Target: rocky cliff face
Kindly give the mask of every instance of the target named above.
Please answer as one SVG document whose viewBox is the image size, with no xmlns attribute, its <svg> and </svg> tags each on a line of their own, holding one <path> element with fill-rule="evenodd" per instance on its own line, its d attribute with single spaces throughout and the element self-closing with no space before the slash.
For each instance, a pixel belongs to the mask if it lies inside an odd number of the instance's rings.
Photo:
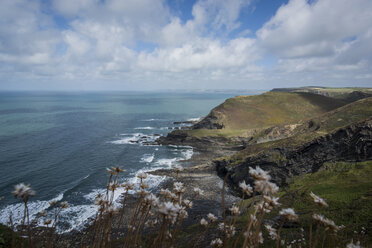
<svg viewBox="0 0 372 248">
<path fill-rule="evenodd" d="M 220 121 L 217 115 L 214 111 L 210 111 L 212 112 L 209 114 L 199 122 L 193 125 L 192 129 L 220 129 L 224 128 L 224 124 Z"/>
<path fill-rule="evenodd" d="M 359 161 L 372 160 L 372 117 L 364 121 L 341 128 L 334 132 L 317 138 L 309 142 L 293 148 L 277 147 L 256 155 L 247 157 L 243 162 L 237 164 L 231 165 L 235 161 L 221 160 L 215 161 L 218 174 L 223 177 L 229 172 L 228 182 L 233 188 L 237 189 L 238 183 L 244 180 L 248 183 L 254 183 L 249 174 L 249 167 L 254 167 L 259 166 L 263 169 L 270 172 L 272 177 L 272 181 L 281 186 L 285 185 L 290 177 L 316 172 L 324 162 L 337 161 Z"/>
<path fill-rule="evenodd" d="M 235 138 L 215 137 L 207 136 L 199 138 L 197 137 L 188 135 L 188 133 L 182 130 L 171 131 L 166 137 L 159 137 L 156 142 L 159 144 L 164 145 L 190 146 L 195 148 L 200 151 L 206 152 L 217 150 L 219 150 L 218 155 L 219 153 L 222 157 L 224 154 L 223 150 L 226 150 L 226 154 L 231 154 L 231 151 L 237 151 L 241 150 L 245 147 L 246 143 L 246 139 L 237 137 Z"/>
</svg>

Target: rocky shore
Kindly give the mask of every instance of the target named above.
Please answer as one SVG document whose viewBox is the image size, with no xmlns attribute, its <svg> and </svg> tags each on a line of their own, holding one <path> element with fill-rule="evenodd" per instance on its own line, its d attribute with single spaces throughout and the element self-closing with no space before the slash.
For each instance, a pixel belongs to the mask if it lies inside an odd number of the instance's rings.
<svg viewBox="0 0 372 248">
<path fill-rule="evenodd" d="M 152 192 L 156 194 L 163 188 L 172 189 L 174 182 L 182 182 L 186 190 L 184 194 L 184 199 L 190 199 L 193 203 L 193 207 L 188 210 L 188 218 L 183 221 L 183 228 L 200 222 L 201 218 L 206 218 L 208 213 L 212 213 L 216 216 L 221 219 L 223 214 L 222 199 L 223 179 L 218 176 L 216 166 L 214 160 L 223 155 L 230 155 L 236 152 L 236 148 L 225 149 L 226 147 L 215 145 L 213 147 L 201 145 L 198 141 L 195 143 L 199 148 L 194 147 L 194 153 L 191 159 L 180 161 L 181 166 L 185 169 L 177 175 L 174 170 L 166 169 L 161 169 L 149 172 L 150 174 L 162 176 L 166 176 L 166 179 Z M 89 235 L 92 229 L 92 222 L 81 231 L 74 231 L 60 235 L 58 239 L 58 247 L 80 247 L 84 244 L 89 244 Z M 119 216 L 115 217 L 113 227 L 113 239 L 120 239 L 126 231 L 136 204 L 137 197 L 133 195 L 129 195 L 125 204 L 125 214 L 123 218 L 121 228 L 114 228 L 118 225 Z M 234 193 L 227 184 L 224 191 L 224 198 L 225 202 L 224 209 L 228 215 L 228 208 L 234 203 L 240 200 Z M 193 188 L 199 188 L 204 192 L 203 195 L 196 197 L 193 193 Z M 179 142 L 173 144 L 169 138 L 168 141 L 169 143 L 161 145 L 181 145 Z M 157 142 L 162 142 L 160 138 Z M 182 145 L 187 145 L 183 142 Z"/>
</svg>

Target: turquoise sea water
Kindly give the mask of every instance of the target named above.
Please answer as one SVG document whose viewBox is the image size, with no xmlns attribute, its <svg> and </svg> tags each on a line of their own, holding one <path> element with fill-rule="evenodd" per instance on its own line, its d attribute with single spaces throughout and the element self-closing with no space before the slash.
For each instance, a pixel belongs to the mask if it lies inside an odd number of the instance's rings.
<svg viewBox="0 0 372 248">
<path fill-rule="evenodd" d="M 1 92 L 0 97 L 0 196 L 6 197 L 0 203 L 0 222 L 7 223 L 10 212 L 17 222 L 23 214 L 22 204 L 10 194 L 15 184 L 23 182 L 30 185 L 38 193 L 30 201 L 31 214 L 48 209 L 50 200 L 68 201 L 72 206 L 62 213 L 62 224 L 59 230 L 64 231 L 81 227 L 96 211 L 93 201 L 97 193 L 103 191 L 107 180 L 106 167 L 118 165 L 127 170 L 121 176 L 120 181 L 134 180 L 137 172 L 159 168 L 169 168 L 180 160 L 191 157 L 193 149 L 186 147 L 147 146 L 142 144 L 141 140 L 153 141 L 159 135 L 165 135 L 175 127 L 173 121 L 181 121 L 204 116 L 214 107 L 234 94 L 138 93 L 21 93 Z M 148 179 L 152 187 L 156 187 L 164 178 L 152 176 Z"/>
</svg>

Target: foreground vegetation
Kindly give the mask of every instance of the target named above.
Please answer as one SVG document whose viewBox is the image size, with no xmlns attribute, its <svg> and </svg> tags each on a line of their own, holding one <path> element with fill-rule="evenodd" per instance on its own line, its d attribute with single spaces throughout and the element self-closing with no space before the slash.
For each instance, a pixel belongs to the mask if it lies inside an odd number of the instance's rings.
<svg viewBox="0 0 372 248">
<path fill-rule="evenodd" d="M 188 216 L 188 209 L 192 208 L 194 200 L 203 192 L 199 188 L 188 189 L 174 177 L 173 189 L 163 189 L 156 195 L 147 191 L 146 174 L 142 173 L 137 175 L 140 180 L 139 186 L 127 183 L 120 185 L 117 180 L 118 176 L 122 171 L 118 166 L 108 170 L 109 178 L 106 194 L 97 196 L 95 202 L 99 207 L 93 226 L 81 242 L 81 247 L 187 247 L 343 247 L 358 247 L 371 244 L 372 240 L 368 235 L 371 230 L 371 217 L 370 207 L 372 203 L 371 191 L 372 161 L 367 162 L 351 163 L 341 162 L 324 164 L 320 171 L 294 180 L 289 186 L 280 190 L 274 183 L 270 182 L 270 175 L 259 168 L 250 168 L 250 176 L 255 179 L 254 185 L 247 185 L 244 181 L 239 184 L 242 200 L 217 217 L 210 213 L 201 219 L 199 224 L 182 230 L 182 223 Z M 11 224 L 11 229 L 2 227 L 0 237 L 0 247 L 57 247 L 55 231 L 61 209 L 69 207 L 66 202 L 51 202 L 51 206 L 54 207 L 55 219 L 51 220 L 46 217 L 46 213 L 40 213 L 39 218 L 49 227 L 35 235 L 36 226 L 31 226 L 32 220 L 29 220 L 27 202 L 34 193 L 29 186 L 20 184 L 15 187 L 13 194 L 25 203 L 25 215 L 21 225 L 17 229 Z M 135 189 L 136 201 L 134 209 L 119 208 L 115 207 L 112 196 L 119 187 L 124 187 L 126 192 L 122 200 L 123 207 L 130 191 Z M 191 199 L 184 199 L 184 192 L 192 189 L 194 193 Z M 123 216 L 130 213 L 129 223 L 123 223 Z M 115 235 L 119 229 L 126 230 L 122 236 Z M 176 175 L 184 169 L 179 166 L 175 166 Z M 224 195 L 226 185 L 221 189 Z M 20 240 L 19 235 L 25 237 Z"/>
</svg>

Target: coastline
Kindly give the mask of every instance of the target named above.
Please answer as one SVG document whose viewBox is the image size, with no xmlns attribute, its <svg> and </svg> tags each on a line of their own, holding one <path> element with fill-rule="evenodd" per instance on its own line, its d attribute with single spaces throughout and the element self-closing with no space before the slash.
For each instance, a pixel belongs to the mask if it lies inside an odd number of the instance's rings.
<svg viewBox="0 0 372 248">
<path fill-rule="evenodd" d="M 217 146 L 213 149 L 209 146 L 200 146 L 200 142 L 197 148 L 193 146 L 193 154 L 190 159 L 178 161 L 180 165 L 184 168 L 178 175 L 177 180 L 175 171 L 171 169 L 158 169 L 145 172 L 151 175 L 158 176 L 165 176 L 165 179 L 155 188 L 151 192 L 157 195 L 162 188 L 172 189 L 174 181 L 183 183 L 186 190 L 184 194 L 184 199 L 190 199 L 193 203 L 193 207 L 188 210 L 188 217 L 183 222 L 182 226 L 183 228 L 200 223 L 201 218 L 206 218 L 207 214 L 211 213 L 218 217 L 218 219 L 222 219 L 223 212 L 222 207 L 222 197 L 223 179 L 218 176 L 215 164 L 213 160 L 228 153 L 232 153 L 233 151 L 226 150 L 222 147 Z M 81 247 L 82 244 L 88 244 L 89 240 L 89 234 L 93 226 L 93 220 L 90 220 L 82 230 L 73 230 L 68 233 L 59 234 L 58 247 Z M 125 214 L 122 220 L 122 228 L 116 229 L 120 216 L 116 215 L 113 222 L 113 240 L 122 238 L 125 233 L 136 204 L 137 195 L 129 194 L 126 201 L 125 206 L 121 206 L 120 211 L 125 207 Z M 224 208 L 226 213 L 231 206 L 236 202 L 240 200 L 234 193 L 226 183 L 224 195 Z M 195 187 L 199 188 L 205 193 L 195 198 L 193 191 Z"/>
</svg>

